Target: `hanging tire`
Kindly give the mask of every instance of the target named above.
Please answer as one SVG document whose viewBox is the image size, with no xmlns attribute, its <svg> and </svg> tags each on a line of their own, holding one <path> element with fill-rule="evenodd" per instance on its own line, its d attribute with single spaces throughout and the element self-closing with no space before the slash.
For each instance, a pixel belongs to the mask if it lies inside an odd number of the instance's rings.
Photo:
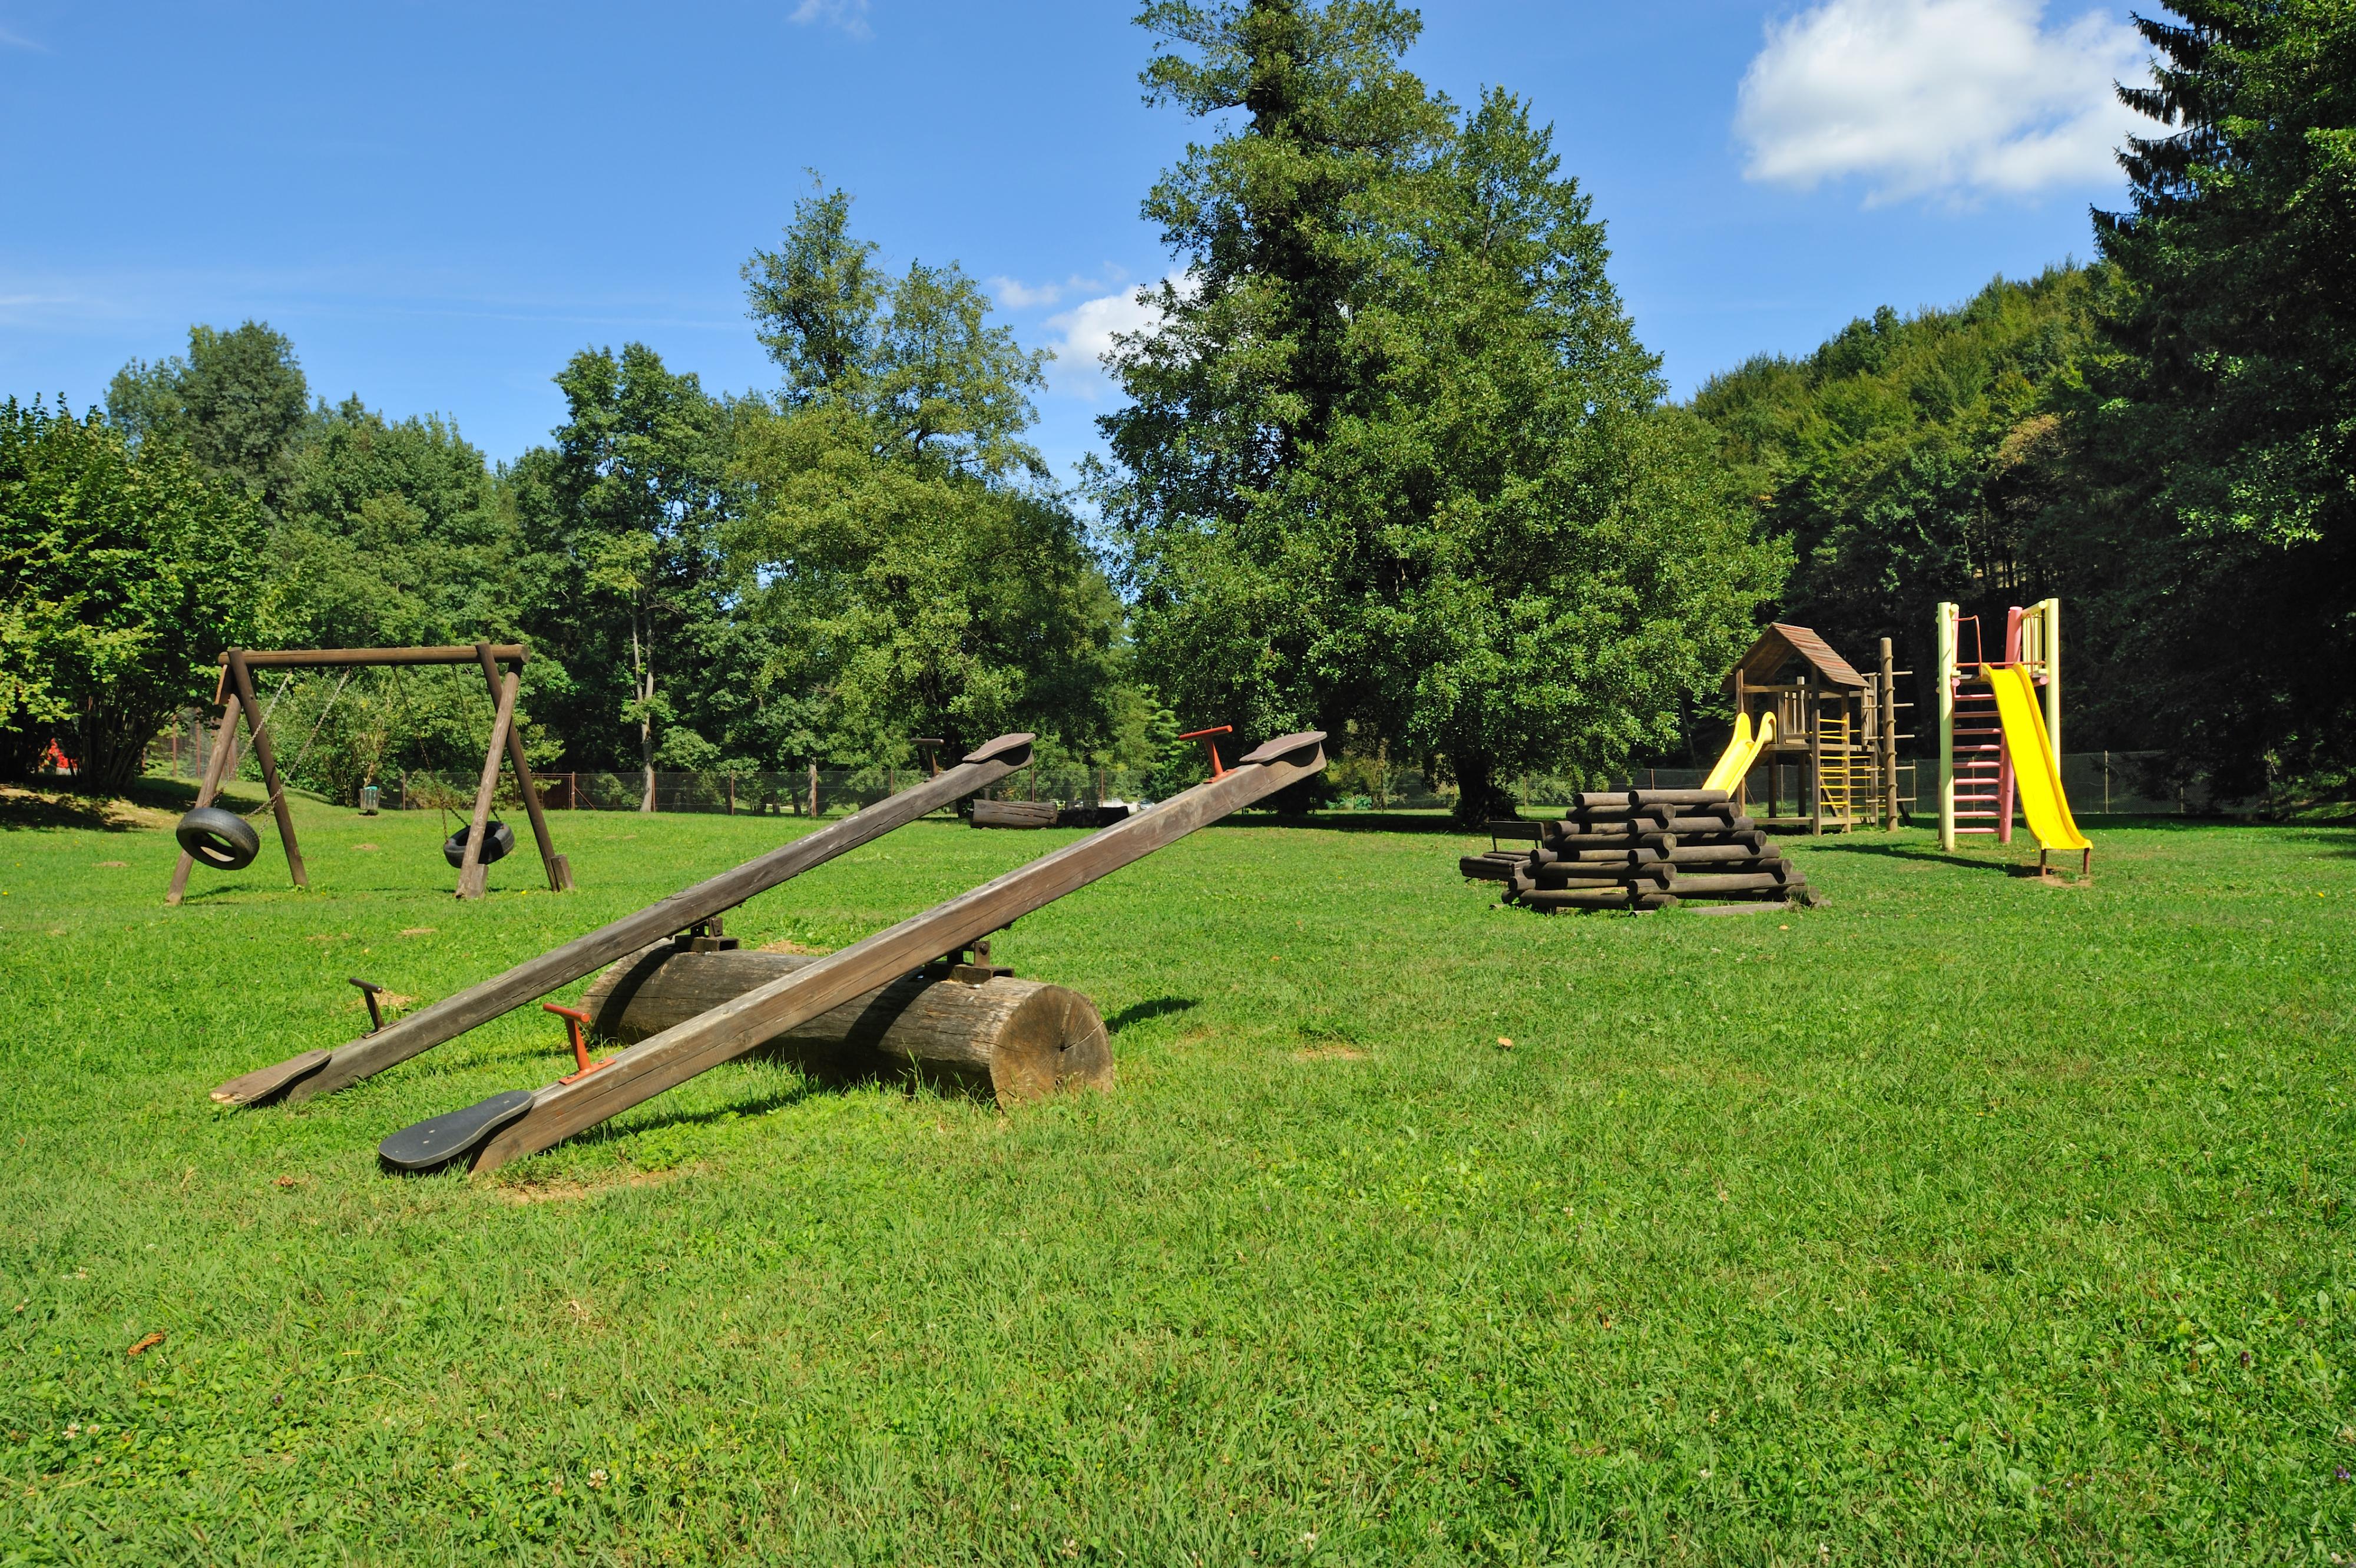
<svg viewBox="0 0 2356 1568">
<path fill-rule="evenodd" d="M 261 850 L 260 835 L 254 827 L 234 812 L 217 807 L 209 806 L 193 809 L 181 818 L 176 829 L 176 837 L 182 849 L 196 860 L 216 870 L 232 871 L 242 869 L 252 863 Z"/>
<path fill-rule="evenodd" d="M 503 858 L 515 848 L 515 836 L 512 829 L 503 822 L 493 822 L 487 826 L 479 859 L 481 864 L 487 865 Z M 470 824 L 458 830 L 445 840 L 443 850 L 445 860 L 453 868 L 462 868 L 470 829 Z"/>
</svg>

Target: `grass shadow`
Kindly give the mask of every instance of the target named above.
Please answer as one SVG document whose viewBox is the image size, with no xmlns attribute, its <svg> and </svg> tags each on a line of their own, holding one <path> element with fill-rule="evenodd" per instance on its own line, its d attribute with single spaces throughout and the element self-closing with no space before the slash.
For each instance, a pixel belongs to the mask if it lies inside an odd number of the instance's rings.
<svg viewBox="0 0 2356 1568">
<path fill-rule="evenodd" d="M 1104 1020 L 1108 1034 L 1117 1036 L 1129 1026 L 1183 1013 L 1199 1005 L 1197 999 L 1164 996 L 1132 1004 Z"/>
<path fill-rule="evenodd" d="M 1863 854 L 1920 862 L 1943 864 L 1977 870 L 2009 872 L 2012 863 L 1991 858 L 1980 858 L 1925 846 L 1899 843 L 1881 843 L 1821 842 L 1811 846 L 1813 853 L 1830 853 Z"/>
<path fill-rule="evenodd" d="M 1461 827 L 1445 815 L 1364 812 L 1323 814 L 1240 812 L 1225 819 L 1218 826 L 1233 828 L 1303 828 L 1351 832 L 1406 833 L 1455 836 L 1481 836 L 1483 829 Z"/>
</svg>

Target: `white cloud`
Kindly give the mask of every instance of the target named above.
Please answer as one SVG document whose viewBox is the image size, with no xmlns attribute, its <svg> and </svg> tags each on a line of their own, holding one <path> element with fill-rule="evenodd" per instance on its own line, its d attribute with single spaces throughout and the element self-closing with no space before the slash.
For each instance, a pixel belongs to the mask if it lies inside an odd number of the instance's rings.
<svg viewBox="0 0 2356 1568">
<path fill-rule="evenodd" d="M 2118 177 L 2113 151 L 2142 121 L 2115 99 L 2114 81 L 2147 80 L 2147 65 L 2140 39 L 2118 16 L 2097 10 L 2049 28 L 2044 0 L 1824 0 L 1782 22 L 1772 24 L 1740 89 L 1734 128 L 1748 148 L 1747 177 L 1807 189 L 1825 180 L 1857 176 L 1872 182 L 1871 202 L 1933 194 L 1960 199 L 1988 194 L 2022 195 L 2058 186 L 2098 184 Z"/>
<path fill-rule="evenodd" d="M 1127 289 L 1081 302 L 1072 309 L 1049 317 L 1044 325 L 1060 335 L 1048 345 L 1056 357 L 1051 381 L 1055 391 L 1094 403 L 1111 386 L 1102 366 L 1103 357 L 1114 349 L 1117 336 L 1151 329 L 1160 324 L 1163 315 L 1151 297 L 1160 291 L 1158 283 L 1147 290 Z M 1183 295 L 1192 293 L 1193 284 L 1190 277 L 1174 274 L 1165 281 L 1175 283 Z"/>
<path fill-rule="evenodd" d="M 987 281 L 995 292 L 1001 306 L 1015 310 L 1056 304 L 1064 295 L 1067 285 L 1053 282 L 1035 286 L 1027 285 L 1017 280 L 1002 276 L 993 276 Z"/>
<path fill-rule="evenodd" d="M 817 22 L 824 22 L 840 27 L 852 38 L 864 39 L 872 35 L 865 18 L 869 8 L 869 0 L 800 0 L 787 18 L 793 23 L 806 25 Z"/>
<path fill-rule="evenodd" d="M 52 52 L 40 43 L 4 27 L 0 27 L 0 48 L 11 48 L 43 53 Z"/>
</svg>

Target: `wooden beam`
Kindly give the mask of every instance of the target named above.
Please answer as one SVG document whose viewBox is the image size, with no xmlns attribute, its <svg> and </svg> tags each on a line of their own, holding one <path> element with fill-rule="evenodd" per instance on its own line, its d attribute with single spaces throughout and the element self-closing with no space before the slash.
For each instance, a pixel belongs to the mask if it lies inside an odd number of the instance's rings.
<svg viewBox="0 0 2356 1568">
<path fill-rule="evenodd" d="M 1309 732 L 1269 741 L 1219 777 L 941 905 L 629 1048 L 588 1077 L 542 1089 L 525 1113 L 493 1134 L 474 1155 L 472 1169 L 485 1171 L 553 1145 L 943 953 L 953 951 L 1280 789 L 1323 769 L 1323 732 Z"/>
<path fill-rule="evenodd" d="M 646 946 L 724 912 L 811 869 L 998 780 L 1029 762 L 1033 736 L 1020 733 L 998 737 L 968 756 L 963 762 L 820 830 L 809 833 L 455 994 L 401 1017 L 379 1032 L 338 1047 L 314 1071 L 276 1076 L 287 1064 L 245 1075 L 212 1090 L 214 1100 L 231 1104 L 257 1103 L 284 1089 L 297 1102 L 343 1088 L 436 1047 Z"/>
<path fill-rule="evenodd" d="M 307 877 L 281 779 L 275 767 L 274 751 L 262 719 L 262 712 L 257 703 L 249 668 L 242 654 L 233 650 L 226 655 L 229 674 L 241 706 L 244 710 L 256 757 L 260 764 L 293 881 L 297 887 L 308 888 Z"/>
<path fill-rule="evenodd" d="M 464 901 L 485 897 L 487 867 L 481 857 L 501 765 L 501 753 L 506 749 L 519 684 L 519 672 L 510 670 L 504 677 L 497 693 L 497 707 L 464 851 L 455 896 Z"/>
<path fill-rule="evenodd" d="M 567 860 L 553 850 L 552 838 L 529 762 L 526 747 L 518 725 L 511 723 L 508 732 L 509 763 L 515 773 L 552 892 L 573 891 L 573 886 Z M 499 666 L 491 644 L 475 645 L 491 697 L 497 702 L 500 689 Z M 731 797 L 733 815 L 734 779 L 731 776 Z"/>
<path fill-rule="evenodd" d="M 381 665 L 458 665 L 477 662 L 478 645 L 468 646 L 337 650 L 231 650 L 250 668 L 313 668 Z M 520 644 L 488 645 L 494 660 L 520 666 L 529 660 L 528 647 Z M 225 652 L 219 659 L 223 665 L 230 663 L 232 653 Z"/>
<path fill-rule="evenodd" d="M 199 808 L 212 804 L 224 779 L 235 767 L 237 746 L 237 729 L 241 705 L 234 694 L 223 696 L 223 711 L 205 773 L 193 806 Z M 166 905 L 176 907 L 183 901 L 186 887 L 195 859 L 184 850 L 179 857 L 167 891 Z"/>
</svg>

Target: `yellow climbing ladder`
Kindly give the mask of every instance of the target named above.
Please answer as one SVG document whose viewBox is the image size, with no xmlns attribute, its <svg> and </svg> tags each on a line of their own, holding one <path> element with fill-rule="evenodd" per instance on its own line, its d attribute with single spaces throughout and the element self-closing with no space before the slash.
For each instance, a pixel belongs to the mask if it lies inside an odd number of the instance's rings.
<svg viewBox="0 0 2356 1568">
<path fill-rule="evenodd" d="M 1852 725 L 1848 714 L 1823 714 L 1819 720 L 1820 770 L 1818 779 L 1819 808 L 1825 821 L 1852 827 L 1855 822 L 1855 802 L 1872 789 L 1864 753 L 1853 744 Z"/>
</svg>

